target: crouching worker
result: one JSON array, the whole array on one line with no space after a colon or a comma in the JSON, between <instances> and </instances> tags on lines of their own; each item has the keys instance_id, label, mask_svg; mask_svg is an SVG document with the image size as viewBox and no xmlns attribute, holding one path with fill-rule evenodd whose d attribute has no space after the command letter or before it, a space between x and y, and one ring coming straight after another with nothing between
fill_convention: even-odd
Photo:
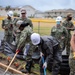
<instances>
[{"instance_id":1,"label":"crouching worker","mask_svg":"<svg viewBox=\"0 0 75 75\"><path fill-rule=\"evenodd\" d=\"M26 48L28 49L27 51L24 51L24 55L23 58L27 58L26 56L29 56L28 59L26 60L27 61L27 63L25 67L26 70L22 70L22 72L25 72L25 73L30 73L31 65L32 65L32 59L31 59L31 55L30 54L32 52L32 50L29 50L29 45L30 45L30 35L33 33L32 28L31 28L28 23L26 24L25 23L22 23L19 28L21 31L20 37L18 41L17 48L16 52L21 53L22 50L26 50ZM27 47L24 49L25 46ZM29 53L27 54L27 53ZM29 50L29 51L28 50ZM29 55L28 55L29 54Z\"/></svg>"},{"instance_id":2,"label":"crouching worker","mask_svg":"<svg viewBox=\"0 0 75 75\"><path fill-rule=\"evenodd\" d=\"M71 43L71 48L70 52L69 61L70 71L70 75L75 75L75 30L71 38L70 45Z\"/></svg>"},{"instance_id":3,"label":"crouching worker","mask_svg":"<svg viewBox=\"0 0 75 75\"><path fill-rule=\"evenodd\" d=\"M48 61L50 61L53 57L53 62L52 71L52 75L58 75L60 67L61 61L62 61L62 57L61 52L62 52L58 41L53 37L51 36L45 36L39 37L41 36L37 33L33 33L31 36L31 40L33 45L38 45L38 46L40 50L41 56L42 57L43 55L44 59L44 62L45 60L44 65L42 59L42 58L40 60L40 75L44 75L44 70L42 69L47 68L47 67L48 63L47 65Z\"/></svg>"}]
</instances>

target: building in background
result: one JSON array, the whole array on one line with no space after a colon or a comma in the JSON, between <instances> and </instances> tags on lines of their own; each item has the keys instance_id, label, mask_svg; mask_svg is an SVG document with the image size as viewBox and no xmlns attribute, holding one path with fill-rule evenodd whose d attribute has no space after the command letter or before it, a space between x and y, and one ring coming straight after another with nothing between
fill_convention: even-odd
<instances>
[{"instance_id":1,"label":"building in background","mask_svg":"<svg viewBox=\"0 0 75 75\"><path fill-rule=\"evenodd\" d=\"M18 7L13 7L15 8L11 7L9 10L11 10L15 13L19 14L20 16L20 10L22 7L26 9L27 13L27 17L36 18L56 18L58 16L62 16L64 19L67 13L72 13L74 19L75 17L75 10L71 9L57 9L41 12L43 11L40 11L29 5L24 5L26 6ZM7 8L1 7L0 8L0 16L6 16L6 15L8 11L8 10L5 9Z\"/></svg>"},{"instance_id":2,"label":"building in background","mask_svg":"<svg viewBox=\"0 0 75 75\"><path fill-rule=\"evenodd\" d=\"M75 18L75 10L71 9L56 9L52 10L46 11L45 10L46 16L44 16L50 18L48 17L56 18L58 16L62 16L60 17L66 18L64 17L68 14L66 13L72 13L73 18Z\"/></svg>"}]
</instances>

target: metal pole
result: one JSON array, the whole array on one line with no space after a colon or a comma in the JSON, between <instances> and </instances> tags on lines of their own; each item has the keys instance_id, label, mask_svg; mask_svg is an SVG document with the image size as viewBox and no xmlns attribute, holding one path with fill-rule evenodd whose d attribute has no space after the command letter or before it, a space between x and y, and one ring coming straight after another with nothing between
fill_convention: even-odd
<instances>
[{"instance_id":1,"label":"metal pole","mask_svg":"<svg viewBox=\"0 0 75 75\"><path fill-rule=\"evenodd\" d=\"M40 35L40 21L38 21L38 32Z\"/></svg>"}]
</instances>

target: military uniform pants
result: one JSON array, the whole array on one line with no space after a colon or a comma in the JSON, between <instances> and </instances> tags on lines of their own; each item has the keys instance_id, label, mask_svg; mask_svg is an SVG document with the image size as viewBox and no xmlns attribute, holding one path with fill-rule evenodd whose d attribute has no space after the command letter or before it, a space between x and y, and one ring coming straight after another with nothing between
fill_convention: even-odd
<instances>
[{"instance_id":1,"label":"military uniform pants","mask_svg":"<svg viewBox=\"0 0 75 75\"><path fill-rule=\"evenodd\" d=\"M51 58L53 58L52 73L52 75L58 75L60 67L62 60L62 52L58 45L55 47L54 46L53 52L53 56L52 54L50 58L49 56L48 62L51 62ZM44 75L44 71L42 67L43 66L42 59L40 59L40 75Z\"/></svg>"},{"instance_id":2,"label":"military uniform pants","mask_svg":"<svg viewBox=\"0 0 75 75\"><path fill-rule=\"evenodd\" d=\"M13 41L13 36L11 35L5 35L4 38L5 41L9 43L12 43Z\"/></svg>"},{"instance_id":3,"label":"military uniform pants","mask_svg":"<svg viewBox=\"0 0 75 75\"><path fill-rule=\"evenodd\" d=\"M70 53L70 42L71 38L69 37L67 41L66 48L66 54L69 55Z\"/></svg>"},{"instance_id":4,"label":"military uniform pants","mask_svg":"<svg viewBox=\"0 0 75 75\"><path fill-rule=\"evenodd\" d=\"M70 74L68 75L75 75L75 59L71 58L69 58L69 62L70 70Z\"/></svg>"}]
</instances>

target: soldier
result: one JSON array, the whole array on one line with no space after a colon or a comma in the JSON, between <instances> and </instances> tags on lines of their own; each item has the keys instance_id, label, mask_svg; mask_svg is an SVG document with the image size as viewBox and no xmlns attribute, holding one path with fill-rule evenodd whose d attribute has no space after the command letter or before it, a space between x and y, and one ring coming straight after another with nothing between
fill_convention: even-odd
<instances>
[{"instance_id":1,"label":"soldier","mask_svg":"<svg viewBox=\"0 0 75 75\"><path fill-rule=\"evenodd\" d=\"M8 42L8 43L12 43L13 39L13 19L12 21L13 12L11 11L10 10L7 14L7 19L3 20L2 23L2 27L4 30L4 40Z\"/></svg>"},{"instance_id":2,"label":"soldier","mask_svg":"<svg viewBox=\"0 0 75 75\"><path fill-rule=\"evenodd\" d=\"M63 26L62 25L62 17L58 16L56 19L56 26L54 26L51 30L51 36L54 36L60 43L60 45L62 49L62 52L64 50L66 42L67 39L66 39L68 35L68 33L65 27Z\"/></svg>"},{"instance_id":3,"label":"soldier","mask_svg":"<svg viewBox=\"0 0 75 75\"><path fill-rule=\"evenodd\" d=\"M74 30L74 26L72 20L71 22L72 18L72 14L70 12L69 15L68 13L65 21L64 21L62 25L65 26L68 32L67 42L66 47L66 52L69 56L70 50L70 43L71 35L71 31Z\"/></svg>"},{"instance_id":4,"label":"soldier","mask_svg":"<svg viewBox=\"0 0 75 75\"><path fill-rule=\"evenodd\" d=\"M70 71L70 75L75 75L75 30L71 38L70 45L71 43L71 48L70 52L69 61Z\"/></svg>"},{"instance_id":5,"label":"soldier","mask_svg":"<svg viewBox=\"0 0 75 75\"><path fill-rule=\"evenodd\" d=\"M39 37L41 36L37 33L33 33L31 36L31 41L33 45L38 45L41 55L41 57L43 56L45 61L43 65L42 60L41 58L40 62L40 75L44 75L44 73L43 68L47 68L48 62L50 62L53 57L53 62L52 71L52 75L58 75L60 67L61 62L62 60L61 49L59 43L57 39L51 36L45 36Z\"/></svg>"},{"instance_id":6,"label":"soldier","mask_svg":"<svg viewBox=\"0 0 75 75\"><path fill-rule=\"evenodd\" d=\"M22 48L25 44L27 41L27 43L30 42L30 38L29 37L32 33L33 32L31 26L30 28L29 23L25 24L26 23L22 23L19 28L21 31L20 37L19 40L17 47L17 49L21 49L21 46ZM24 25L25 25L25 26L24 27Z\"/></svg>"},{"instance_id":7,"label":"soldier","mask_svg":"<svg viewBox=\"0 0 75 75\"><path fill-rule=\"evenodd\" d=\"M29 23L30 27L34 28L33 27L33 25L31 20L26 17L26 13L27 14L25 9L23 7L21 10L21 17L18 18L14 20L14 25L16 25L16 22L19 20L21 20L25 23Z\"/></svg>"},{"instance_id":8,"label":"soldier","mask_svg":"<svg viewBox=\"0 0 75 75\"><path fill-rule=\"evenodd\" d=\"M30 48L32 46L30 45L30 36L33 32L32 28L30 27L29 23L26 24L26 23L23 22L20 26L19 28L21 30L20 38L19 37L18 44L17 44L17 49L16 52L19 51L20 54L22 50L24 54L23 58L26 59L27 62L24 70L21 71L26 73L30 73L31 70L31 65L32 65L32 58L31 57L32 56L32 50L31 50L32 48ZM28 50L26 50L26 47L28 47ZM28 56L26 57L26 56ZM26 45L27 45L27 46ZM25 46L26 46L26 47ZM24 47L25 47L25 48ZM26 70L25 70L26 69Z\"/></svg>"},{"instance_id":9,"label":"soldier","mask_svg":"<svg viewBox=\"0 0 75 75\"><path fill-rule=\"evenodd\" d=\"M33 25L31 20L26 17L26 13L27 14L25 9L23 8L21 8L21 17L18 18L14 20L14 31L16 27L17 28L16 24L18 20L20 20L24 22L25 23L29 23L30 27L32 27L33 30ZM15 35L13 33L14 38L15 40Z\"/></svg>"},{"instance_id":10,"label":"soldier","mask_svg":"<svg viewBox=\"0 0 75 75\"><path fill-rule=\"evenodd\" d=\"M13 33L15 37L15 39L14 37L15 41L16 45L17 45L20 37L21 31L19 28L20 26L23 22L22 20L18 20L16 24L16 27L14 27L13 32Z\"/></svg>"}]
</instances>

